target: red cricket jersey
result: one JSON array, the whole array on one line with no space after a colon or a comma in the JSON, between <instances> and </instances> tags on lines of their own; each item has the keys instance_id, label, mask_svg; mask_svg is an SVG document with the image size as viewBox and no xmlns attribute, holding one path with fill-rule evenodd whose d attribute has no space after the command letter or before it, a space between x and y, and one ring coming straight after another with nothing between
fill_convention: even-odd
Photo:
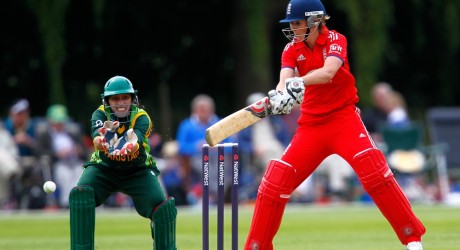
<instances>
[{"instance_id":1,"label":"red cricket jersey","mask_svg":"<svg viewBox=\"0 0 460 250\"><path fill-rule=\"evenodd\" d=\"M347 41L345 36L333 30L329 31L325 26L319 35L312 51L304 42L295 43L291 42L287 44L282 54L281 63L282 68L288 67L293 69L297 68L300 76L306 75L310 71L323 67L326 57L331 56L335 56L341 59L343 63L342 67L339 69L331 81L325 84L311 85L306 86L306 89L303 102L301 106L301 117L307 115L326 115L337 110L339 110L349 105L354 105L359 101L355 84L355 80L349 69L349 65L347 55Z\"/></svg>"}]
</instances>

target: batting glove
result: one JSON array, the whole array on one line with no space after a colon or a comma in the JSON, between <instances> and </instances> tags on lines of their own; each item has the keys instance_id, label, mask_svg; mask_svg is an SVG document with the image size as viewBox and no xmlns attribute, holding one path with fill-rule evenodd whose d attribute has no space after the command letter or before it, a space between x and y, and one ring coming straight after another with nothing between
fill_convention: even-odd
<instances>
[{"instance_id":1,"label":"batting glove","mask_svg":"<svg viewBox=\"0 0 460 250\"><path fill-rule=\"evenodd\" d=\"M114 155L121 155L123 156L132 154L138 150L139 146L138 141L138 137L134 131L132 130L134 129L129 129L122 137L118 139L114 145L114 149L111 151L109 151L109 154Z\"/></svg>"},{"instance_id":2,"label":"batting glove","mask_svg":"<svg viewBox=\"0 0 460 250\"><path fill-rule=\"evenodd\" d=\"M100 135L99 139L100 143L104 149L105 150L113 150L113 146L116 142L118 139L118 137L116 133L117 129L120 125L118 121L105 121L103 125L98 131Z\"/></svg>"},{"instance_id":3,"label":"batting glove","mask_svg":"<svg viewBox=\"0 0 460 250\"><path fill-rule=\"evenodd\" d=\"M291 96L280 91L272 90L268 92L268 95L272 110L272 113L277 115L284 114L289 114L291 111L294 105L294 100Z\"/></svg>"},{"instance_id":4,"label":"batting glove","mask_svg":"<svg viewBox=\"0 0 460 250\"><path fill-rule=\"evenodd\" d=\"M303 78L299 77L296 77L292 78L287 78L285 82L286 84L286 91L295 101L298 104L302 103L304 96L305 87Z\"/></svg>"}]
</instances>

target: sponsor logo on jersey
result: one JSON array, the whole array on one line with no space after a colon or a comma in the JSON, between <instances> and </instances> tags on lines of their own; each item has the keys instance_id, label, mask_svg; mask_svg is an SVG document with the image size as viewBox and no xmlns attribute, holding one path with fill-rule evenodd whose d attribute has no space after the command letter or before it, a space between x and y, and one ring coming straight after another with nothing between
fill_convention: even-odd
<instances>
[{"instance_id":1,"label":"sponsor logo on jersey","mask_svg":"<svg viewBox=\"0 0 460 250\"><path fill-rule=\"evenodd\" d=\"M95 123L95 127L102 127L103 125L103 121L101 120L97 120Z\"/></svg>"},{"instance_id":2,"label":"sponsor logo on jersey","mask_svg":"<svg viewBox=\"0 0 460 250\"><path fill-rule=\"evenodd\" d=\"M329 48L329 52L331 53L336 52L341 53L342 51L342 47L340 45L336 44L331 44Z\"/></svg>"},{"instance_id":3,"label":"sponsor logo on jersey","mask_svg":"<svg viewBox=\"0 0 460 250\"><path fill-rule=\"evenodd\" d=\"M305 56L302 54L301 54L297 57L297 61L299 61L306 60Z\"/></svg>"}]
</instances>

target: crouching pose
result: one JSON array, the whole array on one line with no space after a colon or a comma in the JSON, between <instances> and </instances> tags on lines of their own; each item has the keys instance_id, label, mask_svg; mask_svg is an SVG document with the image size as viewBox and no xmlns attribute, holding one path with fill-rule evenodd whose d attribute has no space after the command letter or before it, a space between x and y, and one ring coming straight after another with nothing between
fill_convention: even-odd
<instances>
[{"instance_id":1,"label":"crouching pose","mask_svg":"<svg viewBox=\"0 0 460 250\"><path fill-rule=\"evenodd\" d=\"M414 214L408 201L394 177L381 151L376 148L361 120L359 112L355 105L359 101L354 77L350 72L347 55L347 40L343 35L326 27L325 21L329 18L320 0L291 0L286 9L286 18L280 22L289 23L290 27L283 30L290 41L282 51L280 80L275 90L268 92L273 114L288 114L295 102L301 105L301 113L298 119L298 128L289 145L280 160L274 160L269 163L259 188L252 223L244 249L251 250L268 250L273 249L272 241L279 228L286 204L289 200L291 194L318 166L330 154L338 154L352 166L363 186L392 227L400 241L409 250L422 250L421 238L425 232L424 226Z\"/></svg>"},{"instance_id":2,"label":"crouching pose","mask_svg":"<svg viewBox=\"0 0 460 250\"><path fill-rule=\"evenodd\" d=\"M92 135L95 151L84 165L84 170L75 188L71 190L69 198L71 242L71 250L94 250L95 212L95 207L100 206L113 192L121 192L130 196L138 214L151 220L151 234L154 241L152 249L161 250L176 250L175 228L177 211L173 197L167 198L158 179L159 172L154 159L150 154L150 150L147 140L152 129L152 123L149 116L139 105L137 94L132 84L127 78L117 75L106 82L102 96L102 105L93 114L91 120Z\"/></svg>"}]
</instances>

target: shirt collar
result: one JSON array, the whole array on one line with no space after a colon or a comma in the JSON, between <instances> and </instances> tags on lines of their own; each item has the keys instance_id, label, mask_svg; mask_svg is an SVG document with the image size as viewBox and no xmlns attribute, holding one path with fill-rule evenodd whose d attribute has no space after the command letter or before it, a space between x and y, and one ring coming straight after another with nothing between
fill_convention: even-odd
<instances>
[{"instance_id":1,"label":"shirt collar","mask_svg":"<svg viewBox=\"0 0 460 250\"><path fill-rule=\"evenodd\" d=\"M325 45L328 37L329 35L329 31L327 27L325 26L323 26L323 27L320 34L319 35L316 41L316 44L323 45Z\"/></svg>"},{"instance_id":2,"label":"shirt collar","mask_svg":"<svg viewBox=\"0 0 460 250\"><path fill-rule=\"evenodd\" d=\"M327 41L327 39L329 35L329 29L325 26L323 26L323 27L320 34L318 36L315 42L316 44L321 45L325 45ZM303 42L299 42L301 43L294 43L294 45L296 49L300 49L304 47L304 46L308 46Z\"/></svg>"}]
</instances>

